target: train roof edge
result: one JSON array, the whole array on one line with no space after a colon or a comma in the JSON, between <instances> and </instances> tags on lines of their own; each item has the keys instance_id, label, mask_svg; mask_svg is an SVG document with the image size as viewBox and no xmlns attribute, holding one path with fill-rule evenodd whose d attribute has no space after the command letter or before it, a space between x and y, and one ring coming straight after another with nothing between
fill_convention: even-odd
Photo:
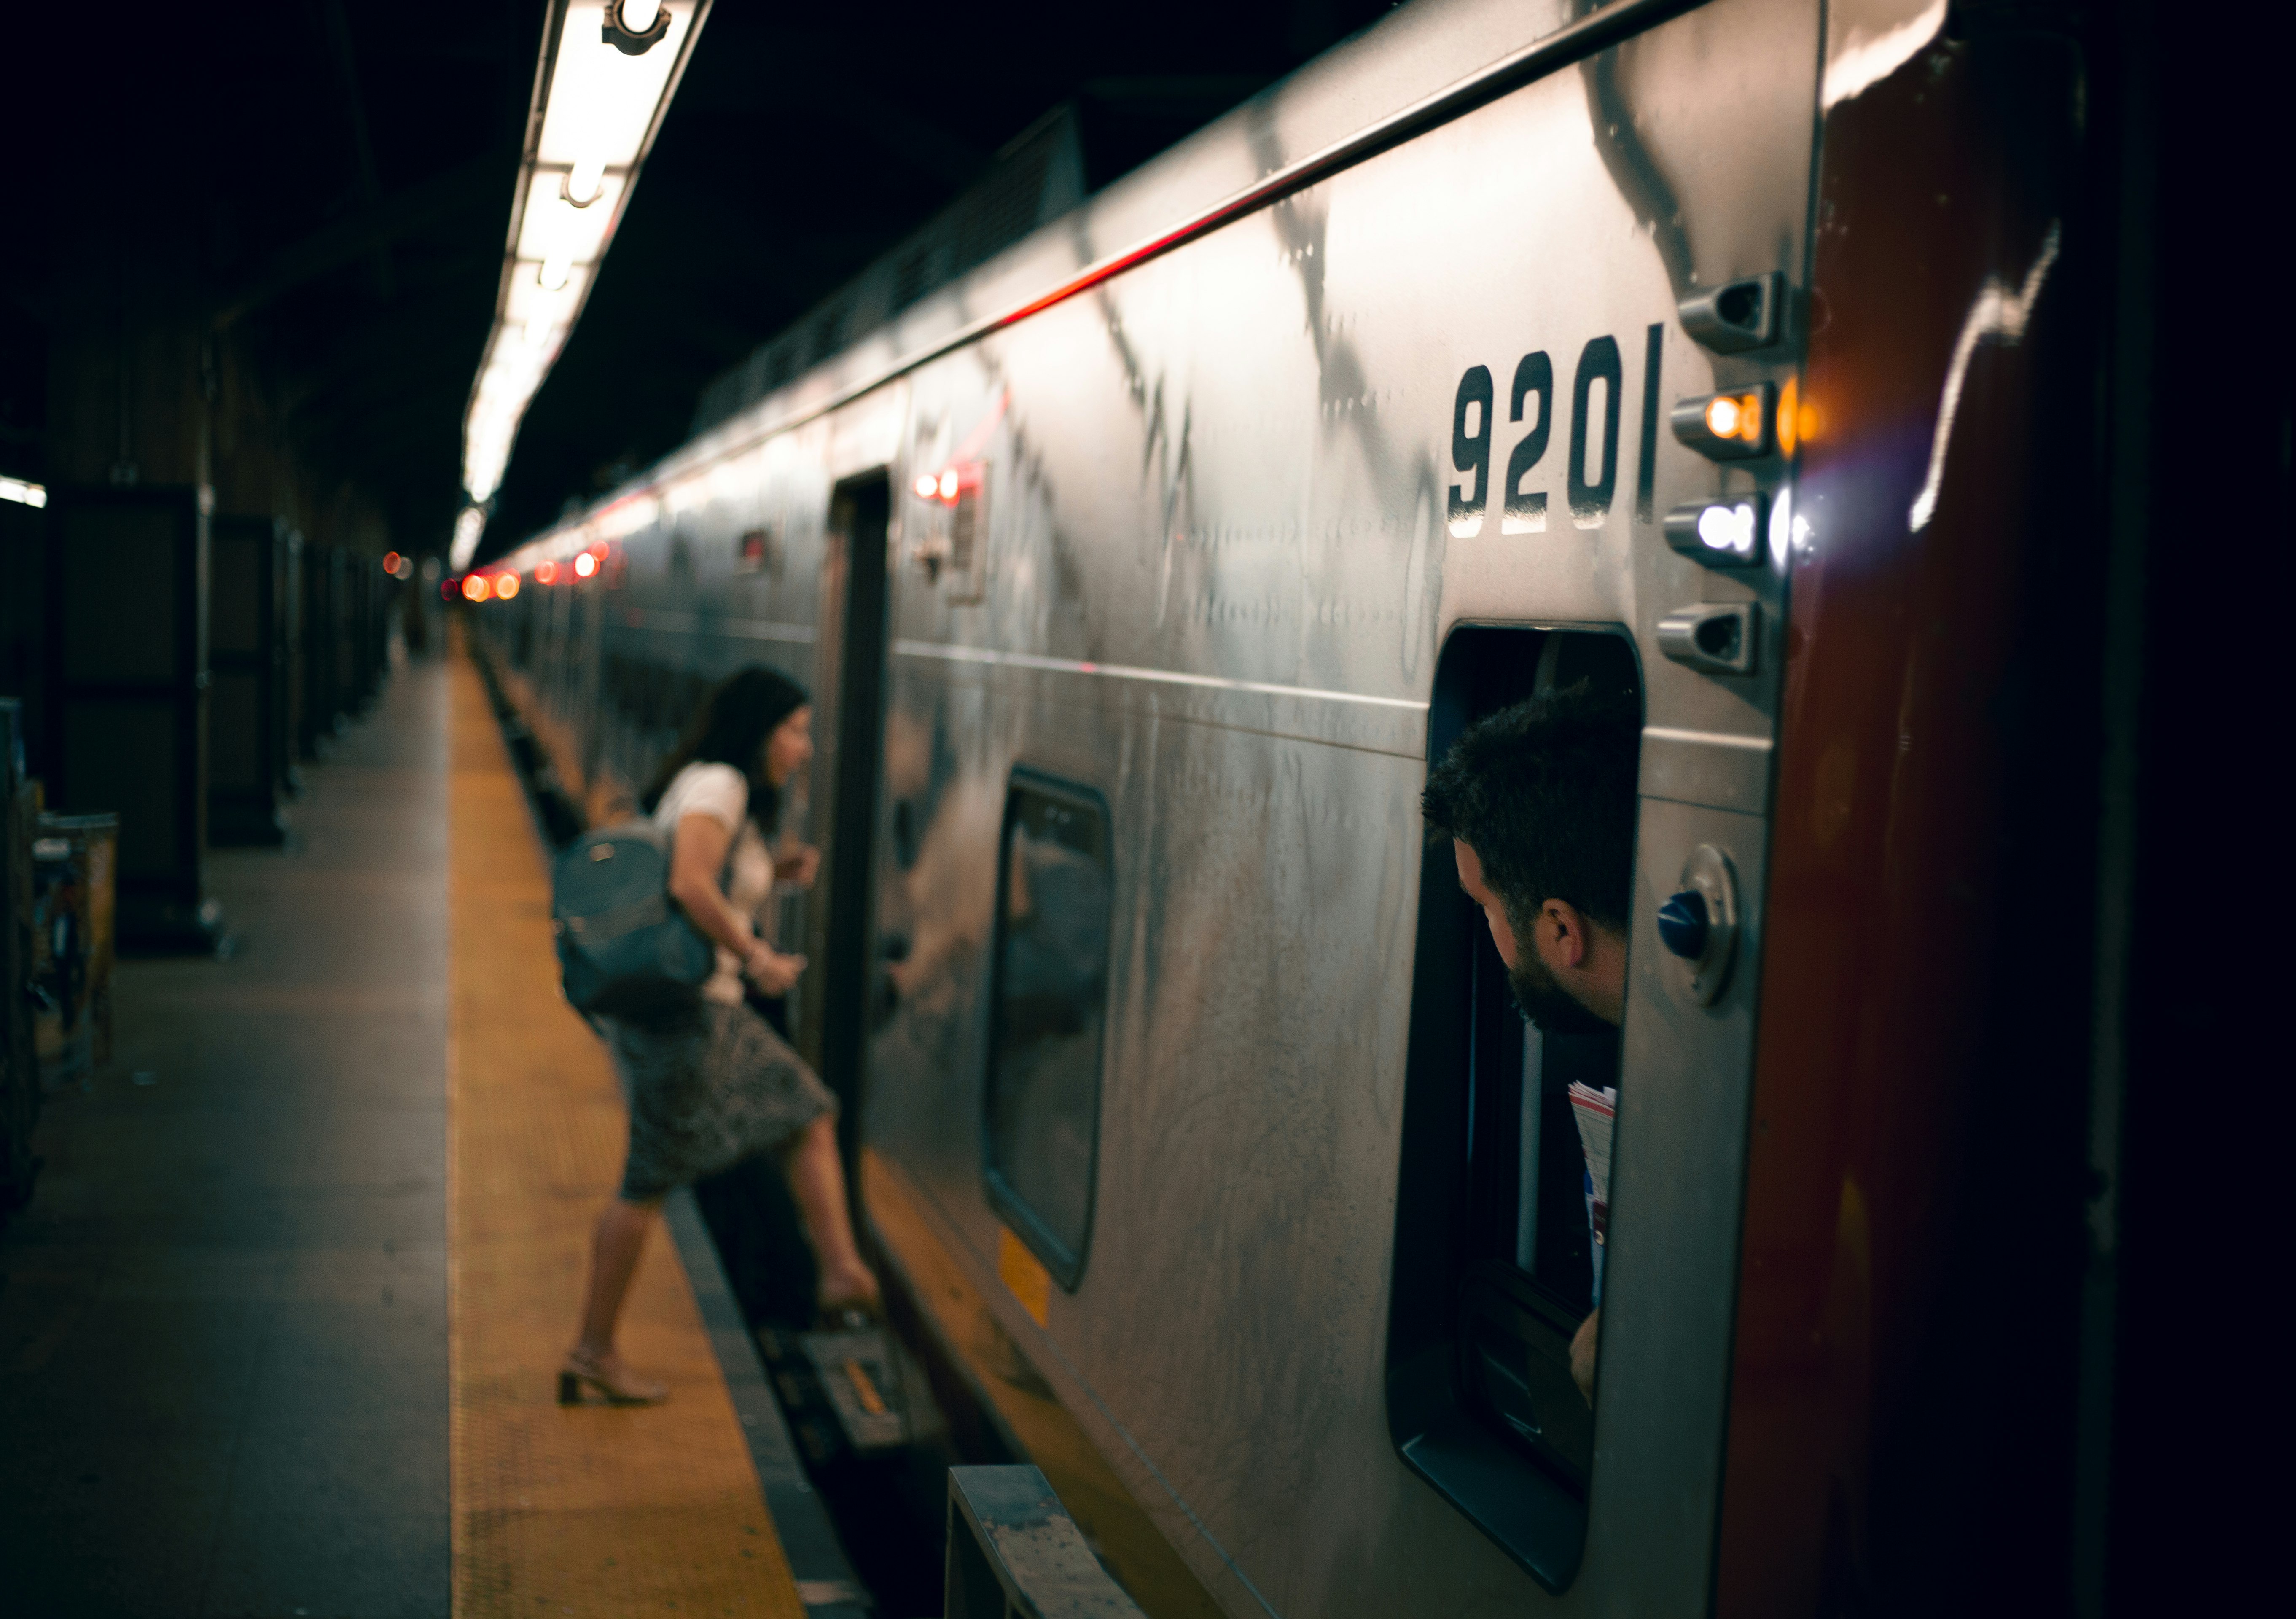
<instances>
[{"instance_id":1,"label":"train roof edge","mask_svg":"<svg viewBox=\"0 0 2296 1619\"><path fill-rule=\"evenodd\" d=\"M903 258L985 193L1010 186L1013 160L1034 167L1029 144L1077 141L1068 103L1055 107L1008 144L982 180L704 390L689 440L606 494L510 547L490 566L514 570L648 526L652 514L627 512L652 488L772 435L858 390L893 381L913 357L941 347L988 313L1022 308L1108 255L1165 233L1291 163L1482 70L1510 51L1535 42L1576 21L1568 0L1409 0L1095 193L1082 194L1079 170L1074 203L901 308L887 308ZM829 354L710 420L712 400L827 312L866 313L873 295L882 317ZM1040 209L1058 196L1060 153L1046 154Z\"/></svg>"}]
</instances>

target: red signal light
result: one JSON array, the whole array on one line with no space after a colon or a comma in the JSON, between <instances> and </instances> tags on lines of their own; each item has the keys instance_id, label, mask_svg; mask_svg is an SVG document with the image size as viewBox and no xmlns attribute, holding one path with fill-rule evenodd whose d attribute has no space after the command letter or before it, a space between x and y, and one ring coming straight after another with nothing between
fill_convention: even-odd
<instances>
[{"instance_id":1,"label":"red signal light","mask_svg":"<svg viewBox=\"0 0 2296 1619\"><path fill-rule=\"evenodd\" d=\"M548 586L555 582L558 572L558 565L553 561L545 559L537 563L535 571L536 581L538 585Z\"/></svg>"}]
</instances>

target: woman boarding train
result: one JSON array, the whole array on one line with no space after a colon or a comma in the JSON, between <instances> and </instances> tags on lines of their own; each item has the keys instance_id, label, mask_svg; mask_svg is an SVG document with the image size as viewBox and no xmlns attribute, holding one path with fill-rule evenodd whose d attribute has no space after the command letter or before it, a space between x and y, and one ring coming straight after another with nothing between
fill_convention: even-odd
<instances>
[{"instance_id":1,"label":"woman boarding train","mask_svg":"<svg viewBox=\"0 0 2296 1619\"><path fill-rule=\"evenodd\" d=\"M806 966L805 957L782 953L758 933L758 918L778 880L809 887L819 863L816 849L791 842L774 846L783 793L813 758L809 694L793 680L764 667L749 667L721 682L641 801L657 829L670 838L669 895L716 948L714 972L693 995L595 1020L612 1054L628 1104L628 1142L621 1186L594 1226L591 1270L577 1340L560 1375L560 1401L571 1403L593 1388L614 1404L658 1403L668 1391L625 1366L614 1345L620 1310L664 1196L760 1152L778 1152L820 1269L819 1303L825 1312L876 1306L880 1285L857 1249L835 1138L836 1102L818 1078L751 1004L744 986L767 998L786 994Z\"/></svg>"}]
</instances>

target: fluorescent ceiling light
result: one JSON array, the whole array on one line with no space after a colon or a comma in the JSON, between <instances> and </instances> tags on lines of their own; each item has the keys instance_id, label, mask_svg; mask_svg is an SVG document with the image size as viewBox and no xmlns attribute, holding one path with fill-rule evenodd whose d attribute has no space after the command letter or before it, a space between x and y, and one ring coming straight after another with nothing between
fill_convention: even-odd
<instances>
[{"instance_id":1,"label":"fluorescent ceiling light","mask_svg":"<svg viewBox=\"0 0 2296 1619\"><path fill-rule=\"evenodd\" d=\"M554 0L545 24L493 324L464 418L463 482L469 507L457 523L449 566L459 572L473 556L526 410L577 322L709 10L710 0L621 0L622 45L606 37L611 0ZM634 52L627 43L666 13L668 28L660 39Z\"/></svg>"}]
</instances>

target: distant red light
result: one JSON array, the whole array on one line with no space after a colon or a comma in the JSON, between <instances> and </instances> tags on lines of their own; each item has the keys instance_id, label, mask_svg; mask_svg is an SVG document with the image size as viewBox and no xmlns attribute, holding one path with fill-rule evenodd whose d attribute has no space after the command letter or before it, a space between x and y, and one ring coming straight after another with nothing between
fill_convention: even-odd
<instances>
[{"instance_id":1,"label":"distant red light","mask_svg":"<svg viewBox=\"0 0 2296 1619\"><path fill-rule=\"evenodd\" d=\"M548 586L555 582L559 571L556 563L549 559L537 562L535 571L536 583L544 586Z\"/></svg>"},{"instance_id":2,"label":"distant red light","mask_svg":"<svg viewBox=\"0 0 2296 1619\"><path fill-rule=\"evenodd\" d=\"M485 575L474 572L463 578L462 588L465 599L473 604L486 603L492 592L492 588Z\"/></svg>"},{"instance_id":3,"label":"distant red light","mask_svg":"<svg viewBox=\"0 0 2296 1619\"><path fill-rule=\"evenodd\" d=\"M450 576L441 580L439 590L443 601L453 602L461 593L461 581L458 576Z\"/></svg>"},{"instance_id":4,"label":"distant red light","mask_svg":"<svg viewBox=\"0 0 2296 1619\"><path fill-rule=\"evenodd\" d=\"M387 553L382 563L383 571L388 574L397 576L402 558L399 553L393 550Z\"/></svg>"}]
</instances>

